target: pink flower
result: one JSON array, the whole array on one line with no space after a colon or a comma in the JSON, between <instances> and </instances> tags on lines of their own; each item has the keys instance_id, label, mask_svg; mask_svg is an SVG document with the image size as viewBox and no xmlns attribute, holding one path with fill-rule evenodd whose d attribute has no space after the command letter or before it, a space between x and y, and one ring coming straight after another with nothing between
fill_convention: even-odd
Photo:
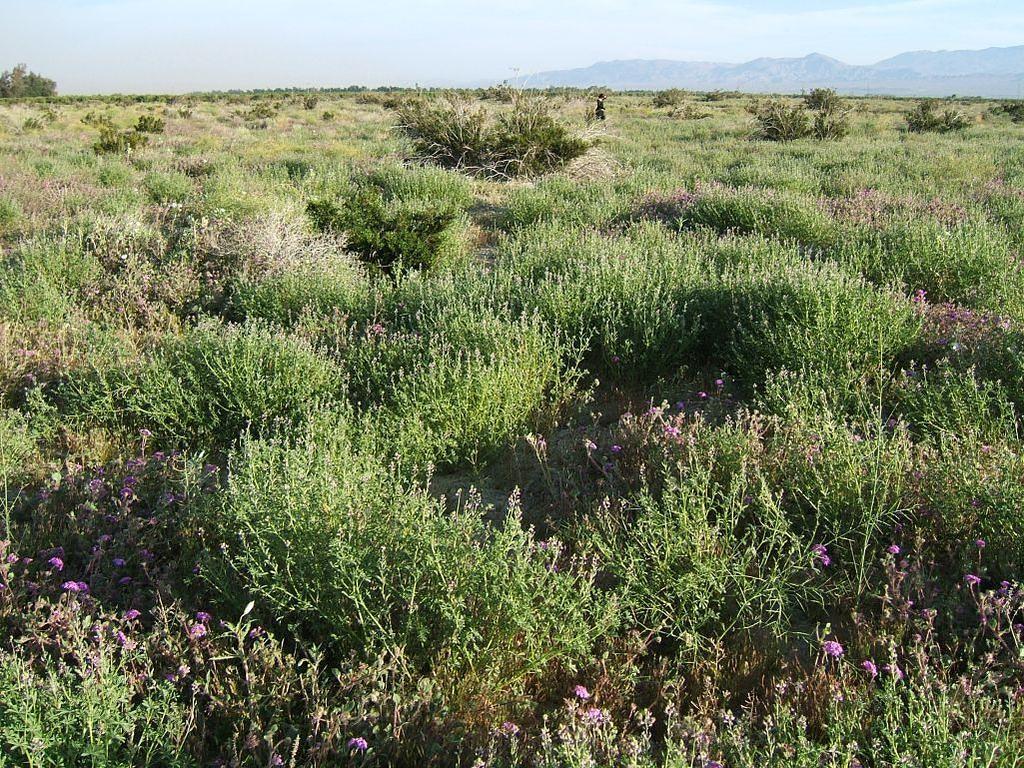
<instances>
[{"instance_id":1,"label":"pink flower","mask_svg":"<svg viewBox=\"0 0 1024 768\"><path fill-rule=\"evenodd\" d=\"M844 650L842 646L838 641L830 640L822 642L822 650L827 656L838 659L844 654Z\"/></svg>"},{"instance_id":2,"label":"pink flower","mask_svg":"<svg viewBox=\"0 0 1024 768\"><path fill-rule=\"evenodd\" d=\"M574 689L574 695L581 700L586 701L590 699L591 695L587 688L581 685L576 685Z\"/></svg>"},{"instance_id":3,"label":"pink flower","mask_svg":"<svg viewBox=\"0 0 1024 768\"><path fill-rule=\"evenodd\" d=\"M900 554L901 551L899 546L894 544L890 544L886 551L890 554L894 556Z\"/></svg>"},{"instance_id":4,"label":"pink flower","mask_svg":"<svg viewBox=\"0 0 1024 768\"><path fill-rule=\"evenodd\" d=\"M55 556L50 558L47 562L52 567L54 571L59 572L63 570L65 565L63 560L59 557Z\"/></svg>"},{"instance_id":5,"label":"pink flower","mask_svg":"<svg viewBox=\"0 0 1024 768\"><path fill-rule=\"evenodd\" d=\"M822 544L817 544L812 547L811 552L815 561L823 567L828 567L832 562L826 546Z\"/></svg>"},{"instance_id":6,"label":"pink flower","mask_svg":"<svg viewBox=\"0 0 1024 768\"><path fill-rule=\"evenodd\" d=\"M861 667L869 674L872 679L876 678L878 674L878 669L874 662L870 660L866 660L862 662Z\"/></svg>"},{"instance_id":7,"label":"pink flower","mask_svg":"<svg viewBox=\"0 0 1024 768\"><path fill-rule=\"evenodd\" d=\"M883 666L883 671L890 674L898 680L903 680L904 676L903 672L898 665L894 664L887 664Z\"/></svg>"},{"instance_id":8,"label":"pink flower","mask_svg":"<svg viewBox=\"0 0 1024 768\"><path fill-rule=\"evenodd\" d=\"M964 577L964 581L971 587L979 585L982 581L981 578L974 574L966 574Z\"/></svg>"},{"instance_id":9,"label":"pink flower","mask_svg":"<svg viewBox=\"0 0 1024 768\"><path fill-rule=\"evenodd\" d=\"M189 638L193 640L197 640L206 636L208 632L207 627L202 624L196 624L189 628L188 633Z\"/></svg>"},{"instance_id":10,"label":"pink flower","mask_svg":"<svg viewBox=\"0 0 1024 768\"><path fill-rule=\"evenodd\" d=\"M980 539L976 540L975 544L978 549L982 549L986 547L986 541L983 539Z\"/></svg>"},{"instance_id":11,"label":"pink flower","mask_svg":"<svg viewBox=\"0 0 1024 768\"><path fill-rule=\"evenodd\" d=\"M130 638L122 631L118 631L116 634L116 639L119 645L128 650L136 649L136 642Z\"/></svg>"},{"instance_id":12,"label":"pink flower","mask_svg":"<svg viewBox=\"0 0 1024 768\"><path fill-rule=\"evenodd\" d=\"M498 730L503 736L511 737L515 736L521 731L518 725L510 721L504 721Z\"/></svg>"}]
</instances>

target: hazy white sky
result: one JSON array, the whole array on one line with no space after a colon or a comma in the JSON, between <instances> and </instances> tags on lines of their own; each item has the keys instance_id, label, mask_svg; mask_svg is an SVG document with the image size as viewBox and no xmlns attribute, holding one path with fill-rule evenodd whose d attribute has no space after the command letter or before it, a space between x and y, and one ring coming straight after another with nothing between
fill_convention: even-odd
<instances>
[{"instance_id":1,"label":"hazy white sky","mask_svg":"<svg viewBox=\"0 0 1024 768\"><path fill-rule=\"evenodd\" d=\"M467 0L136 0L0 0L0 70L19 62L57 80L61 93L124 92L162 92L253 87L468 83L511 76L516 67L523 73L588 65L601 60L632 58L741 61L760 56L798 56L817 51L854 63L869 63L907 50L969 48L1024 44L1024 0Z\"/></svg>"}]
</instances>

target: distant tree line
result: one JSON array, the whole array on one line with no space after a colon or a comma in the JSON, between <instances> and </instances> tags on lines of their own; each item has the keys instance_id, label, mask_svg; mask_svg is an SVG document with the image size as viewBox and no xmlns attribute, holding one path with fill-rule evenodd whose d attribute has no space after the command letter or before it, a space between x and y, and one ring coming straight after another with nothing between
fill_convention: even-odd
<instances>
[{"instance_id":1,"label":"distant tree line","mask_svg":"<svg viewBox=\"0 0 1024 768\"><path fill-rule=\"evenodd\" d=\"M50 97L56 94L56 83L52 80L30 71L25 64L18 64L12 70L3 72L0 76L0 98Z\"/></svg>"}]
</instances>

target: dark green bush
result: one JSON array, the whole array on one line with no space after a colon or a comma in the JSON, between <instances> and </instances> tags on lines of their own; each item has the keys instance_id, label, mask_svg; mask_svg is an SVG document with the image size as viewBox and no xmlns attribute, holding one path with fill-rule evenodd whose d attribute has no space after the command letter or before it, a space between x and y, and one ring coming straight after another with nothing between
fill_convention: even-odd
<instances>
[{"instance_id":1,"label":"dark green bush","mask_svg":"<svg viewBox=\"0 0 1024 768\"><path fill-rule=\"evenodd\" d=\"M100 130L100 137L93 147L96 154L115 154L128 153L134 150L145 146L148 142L148 135L134 130L118 130L111 125L103 125Z\"/></svg>"},{"instance_id":2,"label":"dark green bush","mask_svg":"<svg viewBox=\"0 0 1024 768\"><path fill-rule=\"evenodd\" d=\"M155 133L153 134L163 133L165 129L165 124L164 120L154 115L141 115L138 119L134 129L140 133Z\"/></svg>"},{"instance_id":3,"label":"dark green bush","mask_svg":"<svg viewBox=\"0 0 1024 768\"><path fill-rule=\"evenodd\" d=\"M814 110L836 110L841 108L842 100L834 89L826 88L816 88L804 95L805 106L809 109Z\"/></svg>"},{"instance_id":4,"label":"dark green bush","mask_svg":"<svg viewBox=\"0 0 1024 768\"><path fill-rule=\"evenodd\" d=\"M993 111L998 114L1002 114L1007 116L1015 123L1024 123L1024 100L1015 100L1011 101L1002 101Z\"/></svg>"},{"instance_id":5,"label":"dark green bush","mask_svg":"<svg viewBox=\"0 0 1024 768\"><path fill-rule=\"evenodd\" d=\"M352 190L339 199L329 198L311 201L306 209L318 230L345 235L348 247L366 262L388 270L430 268L461 253L463 242L464 212L470 200L466 190L442 177L431 177L432 171L383 171L358 178Z\"/></svg>"}]
</instances>

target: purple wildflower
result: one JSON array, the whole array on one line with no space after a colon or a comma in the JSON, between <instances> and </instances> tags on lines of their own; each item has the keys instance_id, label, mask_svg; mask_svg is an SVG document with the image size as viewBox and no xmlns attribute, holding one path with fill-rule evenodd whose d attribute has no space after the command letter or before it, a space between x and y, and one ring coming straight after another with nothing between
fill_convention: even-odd
<instances>
[{"instance_id":1,"label":"purple wildflower","mask_svg":"<svg viewBox=\"0 0 1024 768\"><path fill-rule=\"evenodd\" d=\"M362 737L353 737L348 742L348 748L351 750L355 750L359 752L365 752L368 748L368 742Z\"/></svg>"},{"instance_id":2,"label":"purple wildflower","mask_svg":"<svg viewBox=\"0 0 1024 768\"><path fill-rule=\"evenodd\" d=\"M610 449L613 454L619 454L621 453L623 449L621 445L615 444L613 445L612 445Z\"/></svg>"},{"instance_id":3,"label":"purple wildflower","mask_svg":"<svg viewBox=\"0 0 1024 768\"><path fill-rule=\"evenodd\" d=\"M899 545L892 544L888 546L886 551L891 555L898 555L901 551Z\"/></svg>"},{"instance_id":4,"label":"purple wildflower","mask_svg":"<svg viewBox=\"0 0 1024 768\"><path fill-rule=\"evenodd\" d=\"M588 701L591 697L591 695L587 688L581 685L576 685L574 689L574 693L576 697L583 701Z\"/></svg>"},{"instance_id":5,"label":"purple wildflower","mask_svg":"<svg viewBox=\"0 0 1024 768\"><path fill-rule=\"evenodd\" d=\"M981 582L981 578L974 574L966 574L964 577L964 581L970 586L978 586Z\"/></svg>"},{"instance_id":6,"label":"purple wildflower","mask_svg":"<svg viewBox=\"0 0 1024 768\"><path fill-rule=\"evenodd\" d=\"M116 634L116 640L119 645L127 650L132 650L137 647L136 642L130 638L122 631L118 631Z\"/></svg>"},{"instance_id":7,"label":"purple wildflower","mask_svg":"<svg viewBox=\"0 0 1024 768\"><path fill-rule=\"evenodd\" d=\"M117 557L112 560L113 565L117 568L123 568L126 564L125 558Z\"/></svg>"},{"instance_id":8,"label":"purple wildflower","mask_svg":"<svg viewBox=\"0 0 1024 768\"><path fill-rule=\"evenodd\" d=\"M498 731L503 735L509 737L513 737L519 734L520 730L518 725L510 721L504 721Z\"/></svg>"},{"instance_id":9,"label":"purple wildflower","mask_svg":"<svg viewBox=\"0 0 1024 768\"><path fill-rule=\"evenodd\" d=\"M189 638L193 640L197 640L207 636L208 630L206 626L202 624L196 624L189 628L188 633Z\"/></svg>"},{"instance_id":10,"label":"purple wildflower","mask_svg":"<svg viewBox=\"0 0 1024 768\"><path fill-rule=\"evenodd\" d=\"M584 712L583 716L590 724L599 724L604 722L607 720L607 716L605 712L599 708L595 707L591 707Z\"/></svg>"},{"instance_id":11,"label":"purple wildflower","mask_svg":"<svg viewBox=\"0 0 1024 768\"><path fill-rule=\"evenodd\" d=\"M199 611L196 615L196 620L204 624L207 624L211 621L212 617L208 612L203 611Z\"/></svg>"},{"instance_id":12,"label":"purple wildflower","mask_svg":"<svg viewBox=\"0 0 1024 768\"><path fill-rule=\"evenodd\" d=\"M826 546L822 544L817 544L812 547L811 551L815 561L817 561L823 567L827 567L831 565L832 561Z\"/></svg>"},{"instance_id":13,"label":"purple wildflower","mask_svg":"<svg viewBox=\"0 0 1024 768\"><path fill-rule=\"evenodd\" d=\"M62 589L67 592L88 594L89 590L89 586L85 582L77 581L67 581L62 584Z\"/></svg>"},{"instance_id":14,"label":"purple wildflower","mask_svg":"<svg viewBox=\"0 0 1024 768\"><path fill-rule=\"evenodd\" d=\"M873 680L878 676L878 670L876 665L873 661L869 659L862 662L861 667L864 671L868 673Z\"/></svg>"},{"instance_id":15,"label":"purple wildflower","mask_svg":"<svg viewBox=\"0 0 1024 768\"><path fill-rule=\"evenodd\" d=\"M887 664L883 666L883 671L893 676L898 680L903 680L904 674L900 667L896 664Z\"/></svg>"},{"instance_id":16,"label":"purple wildflower","mask_svg":"<svg viewBox=\"0 0 1024 768\"><path fill-rule=\"evenodd\" d=\"M59 572L64 569L64 561L59 557L55 556L50 558L47 562L52 567L54 571Z\"/></svg>"},{"instance_id":17,"label":"purple wildflower","mask_svg":"<svg viewBox=\"0 0 1024 768\"><path fill-rule=\"evenodd\" d=\"M982 549L986 547L987 543L984 539L980 539L976 540L975 544L978 549Z\"/></svg>"},{"instance_id":18,"label":"purple wildflower","mask_svg":"<svg viewBox=\"0 0 1024 768\"><path fill-rule=\"evenodd\" d=\"M829 640L822 643L822 650L827 656L838 659L844 654L843 646L837 641Z\"/></svg>"},{"instance_id":19,"label":"purple wildflower","mask_svg":"<svg viewBox=\"0 0 1024 768\"><path fill-rule=\"evenodd\" d=\"M123 618L127 621L132 621L138 619L141 615L141 611L134 609L130 609L125 613Z\"/></svg>"}]
</instances>

